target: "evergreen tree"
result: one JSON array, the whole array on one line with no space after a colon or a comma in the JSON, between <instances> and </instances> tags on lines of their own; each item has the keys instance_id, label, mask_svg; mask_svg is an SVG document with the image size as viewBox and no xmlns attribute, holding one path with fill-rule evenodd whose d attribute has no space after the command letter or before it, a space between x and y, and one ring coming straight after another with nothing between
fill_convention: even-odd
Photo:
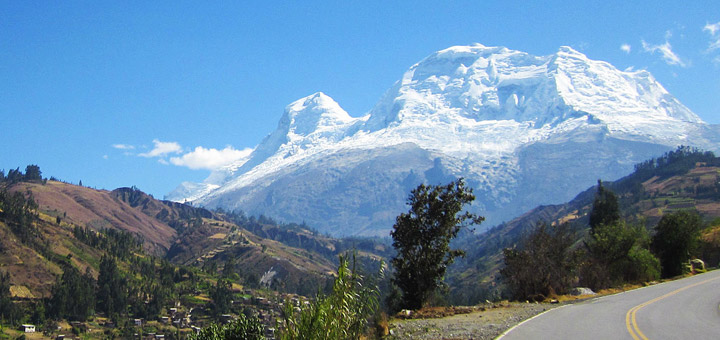
<instances>
[{"instance_id":1,"label":"evergreen tree","mask_svg":"<svg viewBox=\"0 0 720 340\"><path fill-rule=\"evenodd\" d=\"M26 243L32 240L32 237L37 235L36 230L33 225L33 221L36 216L38 205L31 196L26 198L22 192L17 191L13 193L9 193L4 187L0 191L0 220L4 221L19 238L22 242Z\"/></svg>"},{"instance_id":2,"label":"evergreen tree","mask_svg":"<svg viewBox=\"0 0 720 340\"><path fill-rule=\"evenodd\" d=\"M95 281L88 270L85 275L81 275L78 270L68 263L64 267L63 274L52 288L52 296L46 309L53 318L64 318L70 320L85 321L94 311L94 287Z\"/></svg>"},{"instance_id":3,"label":"evergreen tree","mask_svg":"<svg viewBox=\"0 0 720 340\"><path fill-rule=\"evenodd\" d=\"M11 287L10 277L9 273L5 272L0 274L0 318L3 320L10 320L14 319L15 315L15 309L14 305L11 300L10 285Z\"/></svg>"},{"instance_id":4,"label":"evergreen tree","mask_svg":"<svg viewBox=\"0 0 720 340\"><path fill-rule=\"evenodd\" d=\"M7 181L11 183L15 183L19 182L23 180L24 176L21 171L17 167L16 169L12 169L8 171L7 177Z\"/></svg>"},{"instance_id":5,"label":"evergreen tree","mask_svg":"<svg viewBox=\"0 0 720 340\"><path fill-rule=\"evenodd\" d=\"M101 259L99 273L97 283L97 310L105 313L112 318L116 318L126 312L127 300L127 292L125 280L121 276L117 266L115 258L110 256L104 255Z\"/></svg>"},{"instance_id":6,"label":"evergreen tree","mask_svg":"<svg viewBox=\"0 0 720 340\"><path fill-rule=\"evenodd\" d=\"M611 191L605 188L600 180L598 180L598 187L592 209L589 216L589 224L592 232L600 225L607 225L615 223L620 220L620 212L616 195Z\"/></svg>"},{"instance_id":7,"label":"evergreen tree","mask_svg":"<svg viewBox=\"0 0 720 340\"><path fill-rule=\"evenodd\" d=\"M42 181L42 177L41 172L39 166L35 165L28 165L25 172L24 179L26 181Z\"/></svg>"},{"instance_id":8,"label":"evergreen tree","mask_svg":"<svg viewBox=\"0 0 720 340\"><path fill-rule=\"evenodd\" d=\"M236 263L235 259L232 255L226 262L223 267L222 274L222 278L231 279L234 273L235 273L235 269Z\"/></svg>"},{"instance_id":9,"label":"evergreen tree","mask_svg":"<svg viewBox=\"0 0 720 340\"><path fill-rule=\"evenodd\" d=\"M398 216L392 231L393 245L397 251L397 256L391 260L395 271L393 281L402 291L402 307L412 309L420 309L438 289L444 285L442 282L447 268L456 257L465 255L463 251L450 248L450 241L455 238L462 227L469 223L480 224L484 219L468 212L461 213L465 206L475 199L471 188L466 187L463 180L459 179L447 185L429 186L422 184L412 191L408 199L409 211Z\"/></svg>"},{"instance_id":10,"label":"evergreen tree","mask_svg":"<svg viewBox=\"0 0 720 340\"><path fill-rule=\"evenodd\" d=\"M217 317L228 312L229 311L232 298L231 284L230 281L220 278L216 283L215 287L211 289L210 296L212 300L212 313Z\"/></svg>"}]
</instances>

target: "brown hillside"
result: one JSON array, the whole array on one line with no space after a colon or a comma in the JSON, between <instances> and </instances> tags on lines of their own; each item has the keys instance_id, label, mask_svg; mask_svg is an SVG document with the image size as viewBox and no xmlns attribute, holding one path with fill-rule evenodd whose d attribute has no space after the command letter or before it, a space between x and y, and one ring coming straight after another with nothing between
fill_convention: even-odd
<instances>
[{"instance_id":1,"label":"brown hillside","mask_svg":"<svg viewBox=\"0 0 720 340\"><path fill-rule=\"evenodd\" d=\"M177 237L176 232L165 223L153 217L147 215L118 198L110 192L105 190L98 190L49 180L46 184L30 183L18 183L12 187L10 191L31 191L41 211L45 211L52 216L59 216L67 223L98 229L111 227L141 235L144 239L146 249L155 254L163 254L171 246L171 242Z\"/></svg>"},{"instance_id":2,"label":"brown hillside","mask_svg":"<svg viewBox=\"0 0 720 340\"><path fill-rule=\"evenodd\" d=\"M234 224L216 220L204 219L202 225L194 227L186 232L177 240L168 253L167 257L172 263L198 266L202 267L213 262L219 270L223 268L225 262L230 258L234 258L242 272L260 279L265 273L276 272L271 276L272 280L265 283L273 288L308 294L317 293L317 284L327 279L329 274L334 272L335 265L326 258L318 254L302 249L292 247L276 241L260 237ZM302 282L315 282L304 287Z\"/></svg>"},{"instance_id":3,"label":"brown hillside","mask_svg":"<svg viewBox=\"0 0 720 340\"><path fill-rule=\"evenodd\" d=\"M97 275L97 266L102 253L75 239L72 233L72 226L65 223L56 224L54 218L39 211L39 218L32 223L39 233L37 238L42 243L47 244L47 252L42 252L36 247L22 242L4 223L0 222L0 270L9 273L11 278L11 292L13 296L20 298L40 298L49 296L56 277L62 274L61 266L57 264L58 258L69 259L70 263L84 273L87 268L93 275Z\"/></svg>"},{"instance_id":4,"label":"brown hillside","mask_svg":"<svg viewBox=\"0 0 720 340\"><path fill-rule=\"evenodd\" d=\"M93 189L55 181L23 183L12 184L8 189L14 192L31 193L38 206L38 218L32 224L39 232L34 245L16 238L16 231L0 223L0 249L4 250L0 257L0 270L10 272L15 296L28 298L48 296L53 283L62 272L63 263L69 262L83 273L88 270L96 276L100 259L106 251L90 247L74 235L73 230L77 226L99 230L105 228L116 229L136 234L144 240L143 246L152 254L178 264L197 266L220 272L228 260L234 259L239 282L255 287L262 286L277 290L308 295L316 294L318 287L324 287L335 270L336 246L335 241L301 228L289 229L268 223L248 222L248 229L233 223L230 217L204 209L176 203L158 200L134 188L121 188L111 191ZM377 255L369 254L366 249L357 254L362 258L376 259ZM354 248L351 242L342 247Z\"/></svg>"}]
</instances>

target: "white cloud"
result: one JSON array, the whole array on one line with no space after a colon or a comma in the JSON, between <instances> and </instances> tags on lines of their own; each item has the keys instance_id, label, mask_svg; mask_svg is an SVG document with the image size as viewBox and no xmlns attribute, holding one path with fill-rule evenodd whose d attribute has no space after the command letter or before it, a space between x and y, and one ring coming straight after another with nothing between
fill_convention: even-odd
<instances>
[{"instance_id":1,"label":"white cloud","mask_svg":"<svg viewBox=\"0 0 720 340\"><path fill-rule=\"evenodd\" d=\"M622 44L620 47L620 49L624 52L629 54L631 51L631 45L627 44Z\"/></svg>"},{"instance_id":2,"label":"white cloud","mask_svg":"<svg viewBox=\"0 0 720 340\"><path fill-rule=\"evenodd\" d=\"M135 146L131 145L123 144L113 144L112 147L116 149L123 150L131 150L135 149Z\"/></svg>"},{"instance_id":3,"label":"white cloud","mask_svg":"<svg viewBox=\"0 0 720 340\"><path fill-rule=\"evenodd\" d=\"M154 147L150 152L138 154L138 156L149 158L154 157L161 157L173 153L177 154L182 152L182 147L178 143L174 142L162 142L157 139L153 140Z\"/></svg>"},{"instance_id":4,"label":"white cloud","mask_svg":"<svg viewBox=\"0 0 720 340\"><path fill-rule=\"evenodd\" d=\"M109 157L108 155L103 155L102 158L106 160L110 158Z\"/></svg>"},{"instance_id":5,"label":"white cloud","mask_svg":"<svg viewBox=\"0 0 720 340\"><path fill-rule=\"evenodd\" d=\"M712 35L716 35L716 33L720 32L720 22L712 24L707 23L702 30L707 31Z\"/></svg>"},{"instance_id":6,"label":"white cloud","mask_svg":"<svg viewBox=\"0 0 720 340\"><path fill-rule=\"evenodd\" d=\"M711 51L720 48L720 22L716 22L718 23L710 24L706 24L703 29L703 31L707 31L710 35L711 37L711 41L708 50Z\"/></svg>"},{"instance_id":7,"label":"white cloud","mask_svg":"<svg viewBox=\"0 0 720 340\"><path fill-rule=\"evenodd\" d=\"M687 65L679 56L672 51L672 47L667 39L664 44L658 45L653 45L646 42L642 39L642 46L644 51L654 54L655 52L659 52L666 63L672 65L677 65L682 67L686 67Z\"/></svg>"},{"instance_id":8,"label":"white cloud","mask_svg":"<svg viewBox=\"0 0 720 340\"><path fill-rule=\"evenodd\" d=\"M221 150L210 148L205 148L198 145L192 152L186 153L179 157L174 157L170 158L170 162L177 166L184 166L193 169L200 169L215 170L232 163L248 157L253 150L253 149L248 148L241 150L237 150L230 146L228 146Z\"/></svg>"}]
</instances>

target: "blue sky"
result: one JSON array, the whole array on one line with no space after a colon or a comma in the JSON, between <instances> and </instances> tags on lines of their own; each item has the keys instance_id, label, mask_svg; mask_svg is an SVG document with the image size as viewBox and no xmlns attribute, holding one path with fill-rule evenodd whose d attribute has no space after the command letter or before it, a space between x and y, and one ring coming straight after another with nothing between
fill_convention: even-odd
<instances>
[{"instance_id":1,"label":"blue sky","mask_svg":"<svg viewBox=\"0 0 720 340\"><path fill-rule=\"evenodd\" d=\"M619 68L647 69L674 95L708 123L720 124L720 1L548 1L532 3L525 1L301 1L225 2L221 3L166 1L1 1L0 6L0 170L38 164L45 175L106 190L133 185L160 198L183 181L202 181L221 160L240 156L275 128L286 104L320 90L331 96L353 116L365 114L407 68L433 52L450 46L476 43L506 47L538 55L552 54L566 44L594 59L607 61Z\"/></svg>"}]
</instances>

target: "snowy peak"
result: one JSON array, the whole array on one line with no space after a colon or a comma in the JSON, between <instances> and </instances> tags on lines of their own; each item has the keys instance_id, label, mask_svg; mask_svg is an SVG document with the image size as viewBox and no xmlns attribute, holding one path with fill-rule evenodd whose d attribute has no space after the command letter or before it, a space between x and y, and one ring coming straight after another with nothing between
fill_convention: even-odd
<instances>
[{"instance_id":1,"label":"snowy peak","mask_svg":"<svg viewBox=\"0 0 720 340\"><path fill-rule=\"evenodd\" d=\"M237 173L243 173L264 162L271 157L287 158L319 145L328 145L342 140L353 126L364 121L364 118L353 118L330 97L321 92L299 99L286 107L275 131L266 137L251 154L249 160L238 169Z\"/></svg>"},{"instance_id":2,"label":"snowy peak","mask_svg":"<svg viewBox=\"0 0 720 340\"><path fill-rule=\"evenodd\" d=\"M480 121L487 120L508 120L525 121L526 117L518 117L526 103L524 98L529 98L533 96L538 85L549 80L544 75L548 58L531 56L523 52L513 51L503 47L488 47L478 44L468 46L455 46L435 53L412 66L378 104L372 111L369 121L370 130L381 128L404 121L414 121L429 116L442 116L452 121L464 118Z\"/></svg>"},{"instance_id":3,"label":"snowy peak","mask_svg":"<svg viewBox=\"0 0 720 340\"><path fill-rule=\"evenodd\" d=\"M279 123L278 129L283 130L287 133L299 136L307 136L315 132L324 131L330 131L341 128L355 120L346 112L330 97L321 92L319 92L298 100L287 106L283 115Z\"/></svg>"},{"instance_id":4,"label":"snowy peak","mask_svg":"<svg viewBox=\"0 0 720 340\"><path fill-rule=\"evenodd\" d=\"M653 121L659 122L673 120L689 123L702 123L701 119L673 97L646 71L627 72L619 70L607 62L590 60L583 54L568 47L561 47L548 63L548 74L554 78L558 96L576 111L583 111L619 130L630 128Z\"/></svg>"},{"instance_id":5,"label":"snowy peak","mask_svg":"<svg viewBox=\"0 0 720 340\"><path fill-rule=\"evenodd\" d=\"M405 122L410 123L428 119L444 121L467 119L478 121L503 121L528 122L538 127L548 124L556 125L571 119L585 118L608 125L611 131L632 135L653 121L664 124L674 121L689 123L702 123L701 119L676 100L646 71L630 72L621 71L606 62L590 60L587 56L567 46L559 48L555 54L547 56L536 56L502 47L492 47L476 44L469 46L456 46L435 53L411 67L371 112L366 129L374 131Z\"/></svg>"}]
</instances>

